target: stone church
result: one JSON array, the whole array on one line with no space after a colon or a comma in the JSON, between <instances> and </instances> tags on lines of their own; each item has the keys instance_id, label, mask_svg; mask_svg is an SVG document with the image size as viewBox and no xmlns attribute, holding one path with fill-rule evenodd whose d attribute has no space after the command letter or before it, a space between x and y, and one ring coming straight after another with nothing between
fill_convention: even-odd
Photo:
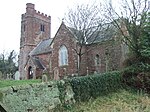
<instances>
[{"instance_id":1,"label":"stone church","mask_svg":"<svg viewBox=\"0 0 150 112\"><path fill-rule=\"evenodd\" d=\"M27 3L26 6L26 10L25 14L22 14L21 29L20 47L19 64L20 79L25 79L40 78L44 71L48 74L51 79L53 79L57 80L61 79L65 76L76 76L78 73L78 66L79 62L77 53L75 52L74 48L78 47L78 42L72 28L66 26L64 22L62 22L59 28L54 37L55 38L51 38L51 17L45 14L35 10L35 5L31 3ZM90 51L85 53L82 57L82 61L80 65L80 75L86 75L94 73L102 73L110 71L117 70L121 69L122 63L125 57L125 46L116 36L112 34L113 35L104 35L104 38L98 37L99 39L93 43L84 45L83 48L84 51Z\"/></svg>"}]
</instances>

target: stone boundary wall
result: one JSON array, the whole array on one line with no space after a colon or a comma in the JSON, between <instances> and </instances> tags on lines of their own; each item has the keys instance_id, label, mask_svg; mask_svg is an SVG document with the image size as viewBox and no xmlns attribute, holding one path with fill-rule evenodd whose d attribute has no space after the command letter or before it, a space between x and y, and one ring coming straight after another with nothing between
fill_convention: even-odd
<instances>
[{"instance_id":1,"label":"stone boundary wall","mask_svg":"<svg viewBox=\"0 0 150 112\"><path fill-rule=\"evenodd\" d=\"M25 85L17 86L13 86L0 89L0 103L1 107L2 107L8 112L48 112L52 110L59 105L62 105L62 101L60 100L60 96L61 94L59 90L56 82L48 82L44 83L41 83ZM68 100L73 99L73 93L72 89L67 90L68 86L67 87L64 91L67 93L64 94L68 95L64 97L64 98L68 98L69 95L69 99L65 99L63 100ZM67 92L68 90L70 92Z\"/></svg>"}]
</instances>

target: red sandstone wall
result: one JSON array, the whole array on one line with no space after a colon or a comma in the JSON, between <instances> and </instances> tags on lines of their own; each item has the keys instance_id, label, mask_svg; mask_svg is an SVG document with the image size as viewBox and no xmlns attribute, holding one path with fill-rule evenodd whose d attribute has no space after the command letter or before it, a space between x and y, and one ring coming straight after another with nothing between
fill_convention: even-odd
<instances>
[{"instance_id":1,"label":"red sandstone wall","mask_svg":"<svg viewBox=\"0 0 150 112\"><path fill-rule=\"evenodd\" d=\"M73 36L69 31L64 24L62 24L59 29L55 37L53 44L52 59L52 69L54 70L55 67L58 67L60 76L66 75L64 73L64 68L66 68L66 73L67 75L71 75L77 73L77 57L75 51L72 49L75 48L76 45L75 40ZM64 66L59 66L59 50L62 45L65 45L68 51L68 65Z\"/></svg>"},{"instance_id":2,"label":"red sandstone wall","mask_svg":"<svg viewBox=\"0 0 150 112\"><path fill-rule=\"evenodd\" d=\"M110 41L106 41L101 43L94 44L87 47L89 48L86 48L91 50L92 51L88 52L88 61L87 59L88 63L89 71L90 73L94 73L96 71L101 73L106 72L106 64L106 60L110 60L108 62L108 69L107 71L111 71L121 69L122 55L121 46L120 42L118 42L114 40L108 40ZM100 57L100 62L99 66L96 66L94 60L97 53ZM96 70L97 68L98 70L98 71ZM109 58L106 58L107 57Z\"/></svg>"},{"instance_id":3,"label":"red sandstone wall","mask_svg":"<svg viewBox=\"0 0 150 112\"><path fill-rule=\"evenodd\" d=\"M45 39L50 38L51 32L51 17L46 15L46 14L41 13L36 11L34 7L34 4L28 3L26 9L26 13L24 14L22 14L21 29L21 33L20 46L19 63L19 69L22 79L27 78L27 73L24 69L25 65L27 62L28 56L30 52L31 51L32 51L35 46L36 48L36 46L41 40ZM44 26L44 32L40 31L40 27L42 23ZM28 64L27 66L29 66Z\"/></svg>"}]
</instances>

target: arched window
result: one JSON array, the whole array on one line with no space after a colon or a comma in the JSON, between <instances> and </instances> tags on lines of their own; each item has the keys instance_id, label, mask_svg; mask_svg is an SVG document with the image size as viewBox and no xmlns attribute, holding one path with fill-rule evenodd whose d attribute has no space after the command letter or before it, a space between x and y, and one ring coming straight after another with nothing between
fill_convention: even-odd
<instances>
[{"instance_id":1,"label":"arched window","mask_svg":"<svg viewBox=\"0 0 150 112\"><path fill-rule=\"evenodd\" d=\"M101 65L100 64L100 58L98 54L96 54L95 59L95 66Z\"/></svg>"},{"instance_id":2,"label":"arched window","mask_svg":"<svg viewBox=\"0 0 150 112\"><path fill-rule=\"evenodd\" d=\"M67 49L64 45L60 47L59 52L59 64L60 66L64 65L68 65L68 50Z\"/></svg>"}]
</instances>

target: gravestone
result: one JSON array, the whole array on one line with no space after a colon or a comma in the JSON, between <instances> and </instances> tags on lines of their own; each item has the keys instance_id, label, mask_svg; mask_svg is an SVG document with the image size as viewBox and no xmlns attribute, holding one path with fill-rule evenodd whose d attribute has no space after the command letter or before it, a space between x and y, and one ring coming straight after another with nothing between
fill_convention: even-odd
<instances>
[{"instance_id":1,"label":"gravestone","mask_svg":"<svg viewBox=\"0 0 150 112\"><path fill-rule=\"evenodd\" d=\"M42 82L47 82L48 80L47 76L48 75L44 74L42 76Z\"/></svg>"},{"instance_id":2,"label":"gravestone","mask_svg":"<svg viewBox=\"0 0 150 112\"><path fill-rule=\"evenodd\" d=\"M54 69L54 80L59 80L60 79L59 74L59 70L56 66Z\"/></svg>"},{"instance_id":3,"label":"gravestone","mask_svg":"<svg viewBox=\"0 0 150 112\"><path fill-rule=\"evenodd\" d=\"M0 80L4 79L3 78L3 75L1 71L0 72Z\"/></svg>"},{"instance_id":4,"label":"gravestone","mask_svg":"<svg viewBox=\"0 0 150 112\"><path fill-rule=\"evenodd\" d=\"M19 71L16 71L15 76L15 80L20 80L20 75Z\"/></svg>"}]
</instances>

